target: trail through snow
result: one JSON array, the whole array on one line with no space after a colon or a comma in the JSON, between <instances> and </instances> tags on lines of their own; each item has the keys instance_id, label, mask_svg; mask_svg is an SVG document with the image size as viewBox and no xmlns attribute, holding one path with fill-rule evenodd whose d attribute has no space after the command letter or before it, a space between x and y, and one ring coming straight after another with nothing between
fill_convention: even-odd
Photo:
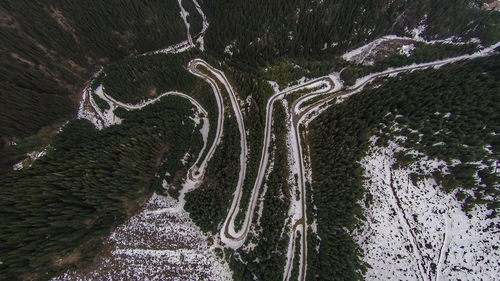
<instances>
[{"instance_id":1,"label":"trail through snow","mask_svg":"<svg viewBox=\"0 0 500 281\"><path fill-rule=\"evenodd\" d=\"M372 143L370 150L361 163L365 171L365 188L373 196L373 200L363 213L367 219L355 233L357 242L365 252L364 261L371 265L366 276L367 280L388 280L396 275L399 279L412 280L496 280L500 271L500 251L494 248L500 243L500 238L494 225L500 225L500 218L485 219L490 212L482 205L478 205L469 218L462 210L461 205L452 194L445 194L431 176L437 160L424 158L406 168L393 169L393 165L396 161L394 153L405 149L392 142L386 147L377 147ZM414 184L409 175L417 172L423 167L429 167L423 172L428 176ZM422 269L426 275L422 276ZM391 185L390 178L394 179Z\"/></svg>"}]
</instances>

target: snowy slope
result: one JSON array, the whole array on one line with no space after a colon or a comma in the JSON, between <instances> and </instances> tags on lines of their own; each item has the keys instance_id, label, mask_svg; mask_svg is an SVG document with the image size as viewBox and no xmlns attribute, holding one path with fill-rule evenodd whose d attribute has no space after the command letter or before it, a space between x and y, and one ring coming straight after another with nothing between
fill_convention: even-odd
<instances>
[{"instance_id":1,"label":"snowy slope","mask_svg":"<svg viewBox=\"0 0 500 281\"><path fill-rule=\"evenodd\" d=\"M226 262L215 255L216 245L210 246L207 239L189 218L188 214L180 208L176 208L178 202L170 198L154 194L145 205L141 213L129 219L129 221L117 228L110 236L107 242L111 248L111 253L107 256L100 259L99 266L89 273L83 274L72 272L68 272L52 280L208 280L219 281L232 280L231 272Z\"/></svg>"},{"instance_id":2,"label":"snowy slope","mask_svg":"<svg viewBox=\"0 0 500 281\"><path fill-rule=\"evenodd\" d=\"M500 218L489 219L485 218L491 213L483 206L477 206L469 218L462 210L460 203L456 200L454 194L447 194L441 191L435 180L430 176L431 172L437 169L445 170L444 162L434 159L423 158L405 168L396 168L392 165L397 162L393 154L404 149L392 142L386 147L376 147L372 141L371 149L361 163L365 171L365 189L373 195L373 200L364 211L366 219L355 233L355 239L365 253L364 261L371 265L366 276L366 280L499 280L500 261ZM419 170L424 171L425 178L414 184L409 175Z\"/></svg>"}]
</instances>

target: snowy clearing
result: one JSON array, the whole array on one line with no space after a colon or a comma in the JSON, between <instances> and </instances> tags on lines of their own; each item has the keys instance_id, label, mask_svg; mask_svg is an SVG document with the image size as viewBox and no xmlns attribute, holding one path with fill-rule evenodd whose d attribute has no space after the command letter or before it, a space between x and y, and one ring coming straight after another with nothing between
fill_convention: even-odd
<instances>
[{"instance_id":1,"label":"snowy clearing","mask_svg":"<svg viewBox=\"0 0 500 281\"><path fill-rule=\"evenodd\" d=\"M470 217L467 216L453 194L445 194L430 175L437 165L435 159L424 158L405 168L393 169L393 164L397 162L393 153L405 150L393 142L386 147L376 147L372 142L371 149L361 163L365 171L365 188L373 196L373 200L364 212L366 219L355 233L356 240L365 253L364 261L372 266L365 276L369 280L496 280L500 271L500 257L498 229L500 225L500 218L486 219L490 212L482 205L477 206ZM419 171L423 167L432 167L424 170L425 178L415 183L410 179L410 175Z\"/></svg>"},{"instance_id":2,"label":"snowy clearing","mask_svg":"<svg viewBox=\"0 0 500 281\"><path fill-rule=\"evenodd\" d=\"M110 254L101 258L98 267L90 272L83 274L70 271L52 280L185 280L206 280L221 281L232 280L232 274L227 263L221 258L216 255L214 246L209 244L208 239L189 218L188 214L181 209L174 208L177 203L174 199L154 194L145 205L141 213L131 218L123 225L117 228L108 238L107 243L112 249Z\"/></svg>"}]
</instances>

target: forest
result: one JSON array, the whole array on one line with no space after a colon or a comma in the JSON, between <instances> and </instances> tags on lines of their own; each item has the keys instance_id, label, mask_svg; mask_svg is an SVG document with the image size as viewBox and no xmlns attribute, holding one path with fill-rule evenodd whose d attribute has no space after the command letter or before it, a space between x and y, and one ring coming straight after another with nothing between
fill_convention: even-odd
<instances>
[{"instance_id":1,"label":"forest","mask_svg":"<svg viewBox=\"0 0 500 281\"><path fill-rule=\"evenodd\" d=\"M476 43L461 45L415 43L416 48L411 56L395 55L368 66L350 64L338 56L385 34L409 35L409 28L425 23L425 39L456 37L463 40L479 38L484 47L500 39L500 13L476 8L482 1L448 0L305 1L219 0L200 1L210 24L205 39L205 51L190 50L180 54L140 55L186 40L186 28L181 17L178 1L93 0L91 4L73 0L5 0L0 3L0 222L0 280L46 279L67 269L77 269L90 263L102 250L102 242L115 227L137 212L144 201L155 191L163 192L161 180L178 183L193 159L184 166L179 160L188 150L192 156L202 147L201 138L191 119L192 105L180 97L168 97L139 111L115 110L124 123L98 131L86 120L74 120L82 89L89 84L93 88L103 84L106 94L123 102L135 104L175 89L194 98L208 111L211 125L218 112L210 85L186 71L187 62L194 57L201 57L224 72L242 100L249 152L241 209L247 209L260 158L267 101L273 92L267 80L277 81L282 88L302 77L312 78L342 70L342 80L351 85L360 76L389 67L433 60L476 51ZM315 120L305 134L311 145L313 184L307 185L308 205L308 221L318 220L318 237L309 226L307 280L362 280L367 265L361 262L362 253L349 234L363 215L357 202L367 196L362 188L363 172L358 162L367 150L369 137L378 133L381 146L398 134L409 137L403 145L448 162L459 159L462 164L453 167L450 174L434 174L446 192L454 192L466 211L484 203L496 217L499 207L499 175L474 163L481 161L489 167L500 149L499 130L500 55L377 80L378 85L333 106ZM251 242L257 245L251 250L242 249L226 254L236 280L281 280L288 240L287 211L290 205L283 106L274 107L273 143L274 167L269 173L258 237L250 234L246 246ZM225 118L223 139L207 168L205 179L200 187L186 195L185 211L204 232L217 233L230 205L239 170L239 132L235 118L229 115ZM192 1L184 0L182 4L189 14L190 33L194 36L202 30L202 20ZM23 170L13 171L11 166L40 148L46 148L46 155ZM415 160L410 155L397 155L401 165ZM98 107L104 109L110 105L93 94ZM241 226L245 212L237 214L236 225ZM405 129L397 132L390 129L394 123ZM232 111L224 92L226 112ZM208 142L212 142L215 132L211 126ZM170 189L169 194L175 197L177 189ZM421 175L415 174L411 178L417 182ZM433 146L442 140L447 146ZM233 55L224 52L229 45ZM299 275L294 264L293 276Z\"/></svg>"},{"instance_id":2,"label":"forest","mask_svg":"<svg viewBox=\"0 0 500 281\"><path fill-rule=\"evenodd\" d=\"M187 71L187 65L190 59L194 55L188 54L160 54L144 56L129 57L114 63L107 65L104 70L93 82L93 87L103 84L106 94L123 103L136 104L142 101L153 98L165 92L174 90L191 95L196 94L195 88L199 88L203 85L208 86L204 81L198 78ZM200 101L200 104L204 104L202 101L213 99L213 92L208 95L199 95L196 99Z\"/></svg>"},{"instance_id":3,"label":"forest","mask_svg":"<svg viewBox=\"0 0 500 281\"><path fill-rule=\"evenodd\" d=\"M372 65L348 64L343 70L341 74L341 78L345 83L347 85L353 85L356 81L356 79L372 73L379 72L386 70L390 67L398 67L408 65L415 63L417 64L465 55L470 55L477 51L479 47L477 43L456 44L450 43L442 43L428 44L421 42L414 42L413 44L415 48L409 56L401 54L395 54L377 61Z\"/></svg>"},{"instance_id":4,"label":"forest","mask_svg":"<svg viewBox=\"0 0 500 281\"><path fill-rule=\"evenodd\" d=\"M288 244L288 229L287 216L290 205L290 191L287 181L289 173L287 159L286 132L287 134L285 107L278 103L274 108L274 117L273 133L276 138L271 145L273 148L274 164L267 180L261 188L261 193L265 192L262 215L259 220L258 215L254 216L254 225L259 221L260 227L255 226L257 236L251 234L246 243L255 243L257 246L250 250L241 249L231 255L230 264L234 272L233 277L236 281L254 280L254 275L260 280L283 280L283 271L276 268L284 268L286 260L286 252ZM263 187L267 185L267 190Z\"/></svg>"},{"instance_id":5,"label":"forest","mask_svg":"<svg viewBox=\"0 0 500 281\"><path fill-rule=\"evenodd\" d=\"M4 171L22 158L24 152L38 149L47 143L42 135L73 117L82 89L93 73L101 67L129 56L163 48L186 39L186 29L179 13L179 4L174 0L163 1L155 0L142 1L140 5L131 0L93 1L91 5L77 1L54 0L20 1L7 0L0 3L0 50L0 159L0 170ZM245 72L258 73L261 66L271 66L284 60L309 62L316 61L316 66L306 67L312 77L319 68L326 69L319 73L346 66L334 62L326 63L346 50L358 46L385 34L405 34L407 26L417 26L427 13L425 36L429 39L457 36L465 40L478 37L485 46L498 41L500 14L477 8L481 5L480 1L448 0L439 2L424 0L409 2L403 0L391 1L385 0L348 2L336 1L276 1L268 2L259 0L241 1L222 1L206 0L200 2L211 24L205 37L205 51L219 60L223 60ZM202 20L192 1L185 0L181 3L189 14L190 33L194 36L200 32ZM231 43L236 51L230 60L224 50ZM7 144L14 141L21 146L11 150Z\"/></svg>"},{"instance_id":6,"label":"forest","mask_svg":"<svg viewBox=\"0 0 500 281\"><path fill-rule=\"evenodd\" d=\"M246 177L243 184L243 193L240 205L240 210L236 217L235 223L236 231L240 229L243 223L248 205L250 200L250 196L257 176L257 172L259 167L262 149L262 141L264 137L264 132L266 108L267 101L274 92L268 82L261 77L252 73L249 73L228 65L223 65L225 74L226 72L230 83L234 86L237 93L241 99L249 101L241 110L244 115L246 130L248 131L247 138L249 153L247 165Z\"/></svg>"},{"instance_id":7,"label":"forest","mask_svg":"<svg viewBox=\"0 0 500 281\"><path fill-rule=\"evenodd\" d=\"M190 215L190 217L202 231L214 234L218 231L221 223L227 214L227 209L231 202L234 189L238 180L240 147L239 144L239 133L235 117L231 118L226 118L224 122L224 136L209 164L206 171L205 178L201 185L193 191L186 194L186 204L184 208Z\"/></svg>"},{"instance_id":8,"label":"forest","mask_svg":"<svg viewBox=\"0 0 500 281\"><path fill-rule=\"evenodd\" d=\"M87 120L75 120L65 125L62 132L56 136L46 156L36 161L31 168L12 172L0 178L0 214L2 218L0 225L0 276L4 279L24 278L45 279L68 267L90 262L99 250L102 242L113 228L135 213L150 195L161 186L161 180L154 176L164 165L181 169L180 157L192 146L200 148L201 134L193 134L194 124L189 118L193 106L186 99L170 96L141 110L127 113L122 124L98 131Z\"/></svg>"},{"instance_id":9,"label":"forest","mask_svg":"<svg viewBox=\"0 0 500 281\"><path fill-rule=\"evenodd\" d=\"M331 107L310 124L310 134L313 177L312 190L318 223L319 255L309 255L308 280L362 280L362 273L366 266L360 260L362 253L349 235L363 215L358 202L364 198L362 170L359 162L368 148L368 139L375 134L381 136L378 144L382 145L396 133L387 129L379 133L380 129L395 121L409 129L404 132L412 140L404 144L434 157L445 160L460 159L462 163L439 181L447 192L457 191L457 198L463 205L465 210L472 208L474 204L485 204L494 214L498 208L499 192L498 187L499 177L492 169L480 170L481 184L471 184L472 176L470 162L481 161L488 164L490 155L483 148L490 144L493 155L498 155L499 143L499 98L500 84L497 78L500 74L500 56L456 63L441 68L414 72L381 81L382 86L365 91ZM422 141L418 141L410 129L415 129L423 134ZM451 114L449 119L434 116L437 111ZM438 148L432 145L438 141L443 141L447 144ZM434 135L439 130L448 133ZM477 166L472 171L478 171Z\"/></svg>"},{"instance_id":10,"label":"forest","mask_svg":"<svg viewBox=\"0 0 500 281\"><path fill-rule=\"evenodd\" d=\"M13 165L23 155L3 150L13 139L25 147L26 151L38 149L43 143L43 139L35 141L33 136L40 134L57 124L61 124L75 116L78 101L85 84L100 67L128 56L162 48L186 39L186 29L179 13L179 4L174 0L161 1L157 0L148 0L139 2L128 0L114 0L110 1L94 0L91 5L83 1L45 0L4 0L0 4L0 158L2 158L0 170L4 170ZM196 35L201 29L201 18L190 1L182 1L188 3L184 8L190 13L191 32Z\"/></svg>"},{"instance_id":11,"label":"forest","mask_svg":"<svg viewBox=\"0 0 500 281\"><path fill-rule=\"evenodd\" d=\"M210 22L210 27L206 36L206 44L208 49L222 55L227 46L232 46L233 53L230 57L232 62L247 66L267 66L282 58L306 58L311 59L328 57L332 55L339 55L347 50L364 44L386 34L409 35L408 27L417 27L425 17L426 30L423 35L427 39L445 38L456 36L466 40L477 37L486 45L497 42L500 37L499 14L493 11L482 10L475 7L481 5L480 1L449 0L443 1L431 1L427 0L415 1L395 0L357 1L319 1L281 0L273 1L253 0L245 1L217 0L205 0L203 4Z\"/></svg>"},{"instance_id":12,"label":"forest","mask_svg":"<svg viewBox=\"0 0 500 281\"><path fill-rule=\"evenodd\" d=\"M145 56L132 57L124 59L106 66L98 77L93 81L91 86L94 88L102 84L106 94L115 99L130 104L136 104L157 97L162 94L169 91L177 91L192 97L207 111L210 124L216 124L216 119L218 112L216 101L212 89L206 82L187 71L187 65L190 59L200 54L195 51L182 54L161 54ZM209 130L208 143L212 142L216 132L215 130ZM99 99L95 102L99 105Z\"/></svg>"}]
</instances>

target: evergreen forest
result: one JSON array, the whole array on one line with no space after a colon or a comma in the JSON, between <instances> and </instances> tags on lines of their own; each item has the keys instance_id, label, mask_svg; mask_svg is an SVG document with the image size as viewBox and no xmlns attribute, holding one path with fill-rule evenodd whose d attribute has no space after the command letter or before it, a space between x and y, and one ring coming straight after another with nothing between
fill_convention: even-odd
<instances>
[{"instance_id":1,"label":"evergreen forest","mask_svg":"<svg viewBox=\"0 0 500 281\"><path fill-rule=\"evenodd\" d=\"M191 151L191 147L200 147L201 135L193 134L194 124L190 119L192 105L187 100L177 97L168 97L139 111L124 112L124 122L101 131L96 130L91 123L85 120L75 120L65 125L61 133L56 136L46 155L35 162L32 167L3 176L0 180L1 191L0 202L2 217L0 231L0 276L7 281L17 277L32 279L45 279L64 269L91 262L100 249L103 241L113 228L137 212L154 190L161 190L161 180L154 175L168 165L171 171L184 169L180 159L184 153Z\"/></svg>"},{"instance_id":2,"label":"evergreen forest","mask_svg":"<svg viewBox=\"0 0 500 281\"><path fill-rule=\"evenodd\" d=\"M98 130L89 120L76 118L86 89L101 112L109 111L113 104L93 91L102 85L106 97L131 105L141 104L173 90L195 99L207 112L210 125L206 144L214 142L218 108L212 85L190 72L188 62L199 57L223 73L235 91L244 122L248 151L239 209L234 223L236 231L241 230L260 168L268 102L277 91L324 75L339 76L345 91L361 77L396 67L439 60L473 53L500 41L500 11L484 8L484 0L372 0L286 0L160 0L4 0L0 2L0 280L47 280L69 270L86 270L96 264L97 257L110 252L105 240L115 229L137 213L154 192L178 199L182 183L204 144L194 105L181 96L167 96L139 110L116 109L111 113L123 121ZM301 96L322 88L303 89L283 98L271 108L273 114L268 164L248 236L240 249L217 248L217 253L228 264L236 281L283 280L289 242L295 244L290 280L360 280L371 266L363 262L363 252L351 235L364 217L360 202L371 197L363 188L363 170L359 162L369 149L371 137L377 136L377 145L383 146L403 135L407 139L398 145L444 161L451 167L449 173L436 172L432 175L447 194L453 194L468 215L478 204L491 211L489 218L497 218L500 210L498 159L500 148L500 55L496 54L422 70L400 73L394 77L382 77L367 85L364 90L341 101L331 100L329 107L299 131L305 154L310 157L311 182L306 184L307 250L307 273L305 279L299 279L301 231L293 240L289 233L300 224L293 225L289 213L299 194L291 192L299 180L292 170L290 138L292 103ZM200 65L197 70L215 80L222 93L225 114L221 141L207 166L202 183L185 195L184 211L211 243L218 239L232 201L240 169L240 131L227 89L209 69ZM411 54L401 53L399 44L369 63L358 63L341 58L344 53L386 35L404 36L412 46ZM398 152L396 165L405 166L417 161L419 156ZM191 36L194 44L170 53L165 48L186 44ZM415 172L410 178L416 183L426 176ZM407 39L419 33L420 39ZM316 97L304 105L319 101Z\"/></svg>"},{"instance_id":3,"label":"evergreen forest","mask_svg":"<svg viewBox=\"0 0 500 281\"><path fill-rule=\"evenodd\" d=\"M491 161L490 155L482 148L489 144L498 152L499 134L491 134L500 130L498 122L500 84L498 79L500 72L500 55L490 58L463 62L441 68L415 72L388 79L380 87L366 91L330 108L310 125L311 153L313 173L312 195L317 208L313 215L318 221L318 234L321 241L319 255L309 255L309 280L363 280L360 274L366 266L360 260L362 253L349 234L362 217L362 210L358 203L365 198L362 171L359 162L368 148L370 136L377 134L381 137L378 141L382 145L398 133L389 129L393 121L408 127L402 132L411 140L404 145L447 161L457 158L463 161L461 165L456 166L450 174L442 176L441 182L445 191L456 193L465 210L472 208L474 204L484 204L496 215L500 192L498 188L500 177L493 169L480 170L482 181L476 185L472 177L479 167L472 167L466 162ZM435 116L436 111L451 112L450 120ZM414 129L424 134L422 141L418 142L410 129ZM444 149L433 146L437 139L443 139L447 144ZM432 134L439 130L451 133L443 136ZM473 191L473 196L468 195L467 190Z\"/></svg>"}]
</instances>

